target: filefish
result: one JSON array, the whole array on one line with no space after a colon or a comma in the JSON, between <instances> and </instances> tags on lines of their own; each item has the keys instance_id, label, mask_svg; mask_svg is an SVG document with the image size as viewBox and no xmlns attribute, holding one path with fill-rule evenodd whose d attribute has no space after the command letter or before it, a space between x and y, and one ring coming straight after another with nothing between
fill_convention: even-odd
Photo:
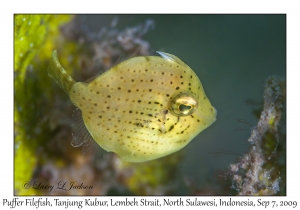
<instances>
[{"instance_id":1,"label":"filefish","mask_svg":"<svg viewBox=\"0 0 300 210\"><path fill-rule=\"evenodd\" d=\"M52 54L48 72L49 76L69 95L70 99L79 110L82 117L83 123L77 127L77 131L72 143L73 146L80 146L92 139L106 151L116 153L122 160L130 162L143 162L159 158L175 152L183 148L196 136L216 120L217 111L211 104L205 93L200 80L192 69L177 57L168 53L157 51L160 56L140 56L131 58L118 64L89 82L76 82L64 69L58 61L56 49Z\"/></svg>"}]
</instances>

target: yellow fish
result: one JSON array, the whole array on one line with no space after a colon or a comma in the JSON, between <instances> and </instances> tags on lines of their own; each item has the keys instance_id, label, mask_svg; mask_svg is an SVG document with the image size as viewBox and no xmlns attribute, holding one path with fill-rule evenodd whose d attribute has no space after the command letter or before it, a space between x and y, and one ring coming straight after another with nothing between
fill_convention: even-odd
<instances>
[{"instance_id":1,"label":"yellow fish","mask_svg":"<svg viewBox=\"0 0 300 210\"><path fill-rule=\"evenodd\" d=\"M122 160L132 162L141 162L156 159L173 153L181 149L203 130L212 124L216 119L217 111L211 104L204 91L201 82L193 70L176 56L162 52L156 52L161 56L142 56L129 59L120 63L88 83L74 81L61 66L58 60L56 51L54 50L48 70L49 76L53 78L69 96L74 105L81 110L83 122L88 132L92 137L104 150L116 153ZM77 145L84 144L86 138L77 140Z\"/></svg>"}]
</instances>

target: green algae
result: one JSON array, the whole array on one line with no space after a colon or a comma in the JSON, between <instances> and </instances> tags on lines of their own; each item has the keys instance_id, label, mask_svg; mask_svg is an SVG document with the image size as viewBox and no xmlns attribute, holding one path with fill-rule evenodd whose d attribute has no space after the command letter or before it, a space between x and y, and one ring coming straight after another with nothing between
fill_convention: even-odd
<instances>
[{"instance_id":1,"label":"green algae","mask_svg":"<svg viewBox=\"0 0 300 210\"><path fill-rule=\"evenodd\" d=\"M49 84L45 68L47 62L50 56L50 52L47 56L43 53L55 47L55 38L59 33L59 25L70 20L71 16L67 15L15 15L14 20L14 100L14 137L15 142L14 167L15 194L20 195L28 195L39 194L33 188L25 189L24 184L31 179L37 164L36 151L41 142L45 140L45 135L50 132L46 125L46 119L42 117L43 111L47 110L47 103L51 99L50 94L46 91L49 87ZM48 86L48 88L42 88Z\"/></svg>"}]
</instances>

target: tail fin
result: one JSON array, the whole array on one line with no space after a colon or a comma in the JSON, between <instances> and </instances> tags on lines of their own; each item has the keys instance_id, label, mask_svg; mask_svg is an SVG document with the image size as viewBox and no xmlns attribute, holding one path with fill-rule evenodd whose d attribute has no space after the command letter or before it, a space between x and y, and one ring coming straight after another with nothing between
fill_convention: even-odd
<instances>
[{"instance_id":1,"label":"tail fin","mask_svg":"<svg viewBox=\"0 0 300 210\"><path fill-rule=\"evenodd\" d=\"M71 88L75 82L75 80L69 75L67 73L62 67L58 60L57 56L57 52L55 49L52 54L52 55L48 69L48 75L52 78L53 78L56 83L68 94L69 94Z\"/></svg>"}]
</instances>

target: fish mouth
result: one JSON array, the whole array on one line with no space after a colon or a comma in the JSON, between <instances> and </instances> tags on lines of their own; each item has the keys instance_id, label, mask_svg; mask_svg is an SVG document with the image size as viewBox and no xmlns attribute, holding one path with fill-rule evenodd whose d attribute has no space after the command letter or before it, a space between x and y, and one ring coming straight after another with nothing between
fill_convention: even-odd
<instances>
[{"instance_id":1,"label":"fish mouth","mask_svg":"<svg viewBox=\"0 0 300 210\"><path fill-rule=\"evenodd\" d=\"M211 105L212 111L209 113L200 113L202 112L198 113L200 112L197 113L200 118L204 120L207 124L207 127L212 124L212 123L216 121L217 117L217 110L212 106Z\"/></svg>"},{"instance_id":2,"label":"fish mouth","mask_svg":"<svg viewBox=\"0 0 300 210\"><path fill-rule=\"evenodd\" d=\"M214 115L216 119L217 115L217 109L216 111L215 107L212 106L212 107L214 111L212 111L216 114Z\"/></svg>"}]
</instances>

